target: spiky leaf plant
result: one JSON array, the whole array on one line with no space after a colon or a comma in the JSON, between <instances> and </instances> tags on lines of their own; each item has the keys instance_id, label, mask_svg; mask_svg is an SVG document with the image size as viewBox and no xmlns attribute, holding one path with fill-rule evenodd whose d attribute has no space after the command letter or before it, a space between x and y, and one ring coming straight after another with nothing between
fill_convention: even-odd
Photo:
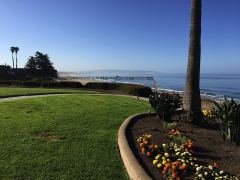
<instances>
[{"instance_id":1,"label":"spiky leaf plant","mask_svg":"<svg viewBox=\"0 0 240 180\"><path fill-rule=\"evenodd\" d=\"M215 107L211 110L213 110L214 117L215 116L220 128L222 134L224 139L232 141L235 141L236 143L240 143L240 103L232 99L230 100L226 98L225 99L223 102L215 102Z\"/></svg>"}]
</instances>

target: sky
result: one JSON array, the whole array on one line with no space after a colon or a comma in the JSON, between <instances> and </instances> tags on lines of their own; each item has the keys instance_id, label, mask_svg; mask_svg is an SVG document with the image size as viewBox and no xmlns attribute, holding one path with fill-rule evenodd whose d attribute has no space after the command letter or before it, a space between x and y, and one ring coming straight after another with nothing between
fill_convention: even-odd
<instances>
[{"instance_id":1,"label":"sky","mask_svg":"<svg viewBox=\"0 0 240 180\"><path fill-rule=\"evenodd\" d=\"M51 59L58 71L82 71L107 69L156 71L164 73L186 73L189 40L190 12L190 0L10 0L0 0L0 64L7 64L12 65L10 46L16 46L20 48L18 67L24 67L28 58L38 51L49 54ZM201 73L239 73L240 65L240 0L203 0L202 35L202 50Z\"/></svg>"}]
</instances>

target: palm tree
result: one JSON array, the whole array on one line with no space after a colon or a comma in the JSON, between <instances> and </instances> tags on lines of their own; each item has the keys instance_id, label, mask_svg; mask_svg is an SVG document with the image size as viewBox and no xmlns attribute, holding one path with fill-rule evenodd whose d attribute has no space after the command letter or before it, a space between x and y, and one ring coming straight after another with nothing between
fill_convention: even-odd
<instances>
[{"instance_id":1,"label":"palm tree","mask_svg":"<svg viewBox=\"0 0 240 180\"><path fill-rule=\"evenodd\" d=\"M201 27L202 1L200 0L192 0L191 15L190 39L189 51L188 56L188 61L187 74L184 94L183 99L183 106L186 111L187 115L187 120L190 122L200 122L202 118L201 105L201 101L199 84L200 78L200 70L201 48Z\"/></svg>"},{"instance_id":2,"label":"palm tree","mask_svg":"<svg viewBox=\"0 0 240 180\"><path fill-rule=\"evenodd\" d=\"M12 54L12 60L13 64L12 68L14 68L14 59L13 54L15 51L15 47L11 47L10 50Z\"/></svg>"},{"instance_id":3,"label":"palm tree","mask_svg":"<svg viewBox=\"0 0 240 180\"><path fill-rule=\"evenodd\" d=\"M16 70L17 68L17 54L19 50L19 48L17 47L13 48L15 49L16 57Z\"/></svg>"}]
</instances>

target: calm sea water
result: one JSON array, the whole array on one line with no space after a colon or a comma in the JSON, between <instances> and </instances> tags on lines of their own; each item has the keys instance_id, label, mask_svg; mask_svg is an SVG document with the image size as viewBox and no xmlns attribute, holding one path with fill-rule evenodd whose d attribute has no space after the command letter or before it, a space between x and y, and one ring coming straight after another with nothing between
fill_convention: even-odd
<instances>
[{"instance_id":1,"label":"calm sea water","mask_svg":"<svg viewBox=\"0 0 240 180\"><path fill-rule=\"evenodd\" d=\"M231 97L240 100L240 74L202 74L200 82L201 92L202 96L206 96L210 98L219 99L226 97ZM186 78L184 74L164 74L155 72L141 71L94 71L90 72L83 72L75 74L75 76L98 77L102 76L105 77L113 77L117 76L122 77L145 77L152 76L157 83L158 88L162 90L171 91L183 92L185 83L185 78ZM121 80L120 82L128 83L126 82L143 84L152 87L154 82L151 80L137 80ZM113 80L107 80L110 81L115 81Z\"/></svg>"}]
</instances>

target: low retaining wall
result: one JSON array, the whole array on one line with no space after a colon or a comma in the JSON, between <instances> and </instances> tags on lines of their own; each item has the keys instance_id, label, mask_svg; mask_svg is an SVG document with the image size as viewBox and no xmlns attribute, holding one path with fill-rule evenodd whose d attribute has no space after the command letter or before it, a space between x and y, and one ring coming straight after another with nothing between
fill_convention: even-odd
<instances>
[{"instance_id":1,"label":"low retaining wall","mask_svg":"<svg viewBox=\"0 0 240 180\"><path fill-rule=\"evenodd\" d=\"M129 117L125 120L119 129L118 134L118 144L120 152L120 154L130 179L135 180L149 180L153 179L151 177L141 165L133 152L128 141L127 136L128 131L130 126L140 118L145 117L151 115L155 115L154 113L148 114L150 113L140 113L142 114L137 114Z\"/></svg>"}]
</instances>

